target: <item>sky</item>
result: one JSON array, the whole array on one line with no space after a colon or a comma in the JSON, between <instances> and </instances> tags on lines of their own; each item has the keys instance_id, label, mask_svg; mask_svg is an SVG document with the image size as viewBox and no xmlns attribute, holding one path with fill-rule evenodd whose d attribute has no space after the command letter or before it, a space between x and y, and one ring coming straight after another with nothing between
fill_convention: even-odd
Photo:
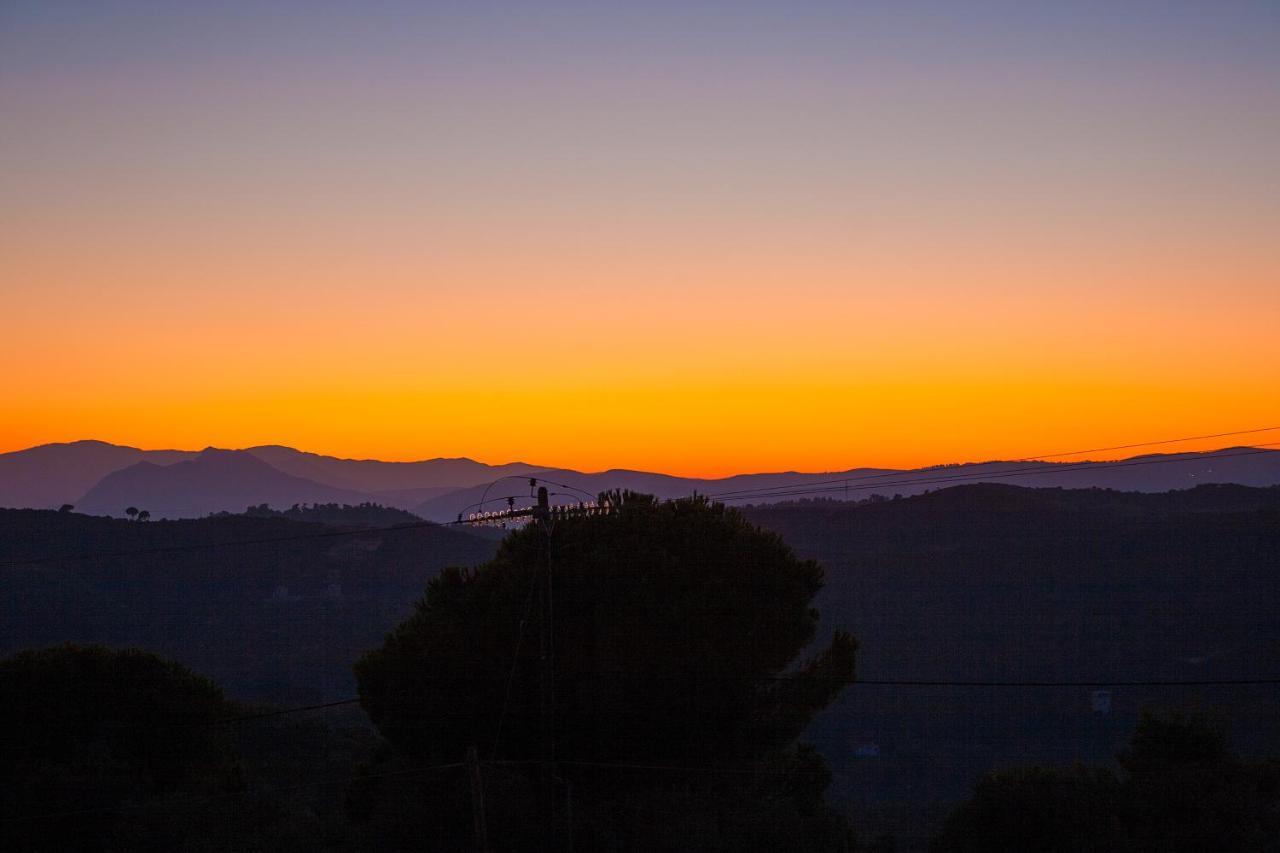
<instances>
[{"instance_id":1,"label":"sky","mask_svg":"<svg viewBox=\"0 0 1280 853\"><path fill-rule=\"evenodd\" d=\"M1280 4L1273 2L664 2L629 3L39 2L0 2L0 451L88 437L150 448L282 444L342 456L406 460L443 456L711 476L762 470L824 470L1003 458L1280 424Z\"/></svg>"}]
</instances>

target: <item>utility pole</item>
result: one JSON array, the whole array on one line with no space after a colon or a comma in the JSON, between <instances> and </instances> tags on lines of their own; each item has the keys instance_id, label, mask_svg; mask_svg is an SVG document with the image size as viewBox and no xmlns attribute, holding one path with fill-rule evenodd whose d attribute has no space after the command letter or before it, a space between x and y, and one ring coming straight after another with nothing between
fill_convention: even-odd
<instances>
[{"instance_id":1,"label":"utility pole","mask_svg":"<svg viewBox=\"0 0 1280 853\"><path fill-rule=\"evenodd\" d=\"M537 493L537 504L533 513L534 522L544 534L545 546L544 576L540 596L540 681L541 731L543 743L542 788L544 826L543 849L549 853L556 851L555 736L554 651L553 620L553 596L551 550L552 518L547 487L539 486Z\"/></svg>"},{"instance_id":2,"label":"utility pole","mask_svg":"<svg viewBox=\"0 0 1280 853\"><path fill-rule=\"evenodd\" d=\"M552 532L556 520L607 515L617 510L607 498L598 504L594 500L580 501L574 506L550 507L548 488L539 485L535 477L529 480L531 491L536 488L536 506L516 509L514 497L507 497L507 510L494 512L484 510L487 500L471 506L477 509L464 517L465 510L459 513L456 524L502 525L522 519L530 519L534 527L542 532L544 546L542 583L538 584L540 641L539 649L540 679L539 692L541 724L540 796L543 819L542 849L548 853L560 853L565 846L572 851L572 791L567 789L564 813L566 820L564 845L560 842L561 825L557 818L557 782L566 782L557 776L556 758L554 622L552 555ZM473 778L473 792L479 790ZM477 825L478 840L482 827Z\"/></svg>"},{"instance_id":3,"label":"utility pole","mask_svg":"<svg viewBox=\"0 0 1280 853\"><path fill-rule=\"evenodd\" d=\"M565 848L568 853L573 853L573 789L571 784L567 780L563 780L565 787L565 829L566 839Z\"/></svg>"},{"instance_id":4,"label":"utility pole","mask_svg":"<svg viewBox=\"0 0 1280 853\"><path fill-rule=\"evenodd\" d=\"M481 771L476 746L470 746L466 754L466 764L470 780L475 836L475 845L476 853L490 853L490 849L488 844Z\"/></svg>"}]
</instances>

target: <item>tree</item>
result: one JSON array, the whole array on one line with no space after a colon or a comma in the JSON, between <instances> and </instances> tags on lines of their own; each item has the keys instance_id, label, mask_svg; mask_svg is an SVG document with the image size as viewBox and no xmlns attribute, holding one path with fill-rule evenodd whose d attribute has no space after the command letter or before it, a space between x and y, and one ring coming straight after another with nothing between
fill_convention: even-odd
<instances>
[{"instance_id":1,"label":"tree","mask_svg":"<svg viewBox=\"0 0 1280 853\"><path fill-rule=\"evenodd\" d=\"M1231 851L1280 850L1280 770L1275 763L1245 765L1227 751L1224 737L1203 719L1146 713L1141 718L1127 748L1119 754L1122 778L1105 769L1078 766L1068 771L1034 768L992 773L976 786L974 796L951 814L932 848L940 853L1002 849L1053 851L1115 850L1138 851Z\"/></svg>"},{"instance_id":2,"label":"tree","mask_svg":"<svg viewBox=\"0 0 1280 853\"><path fill-rule=\"evenodd\" d=\"M971 799L952 812L932 849L949 853L984 853L995 850L1018 850L1069 853L1080 851L1125 849L1122 821L1122 793L1119 780L1110 771L1078 765L1070 769L1023 768L992 772L978 783Z\"/></svg>"},{"instance_id":3,"label":"tree","mask_svg":"<svg viewBox=\"0 0 1280 853\"><path fill-rule=\"evenodd\" d=\"M139 511L137 515L137 521L148 521L151 515L149 511L144 509Z\"/></svg>"},{"instance_id":4,"label":"tree","mask_svg":"<svg viewBox=\"0 0 1280 853\"><path fill-rule=\"evenodd\" d=\"M138 508L131 506L125 509L125 513L130 519L134 519L138 516L139 512Z\"/></svg>"},{"instance_id":5,"label":"tree","mask_svg":"<svg viewBox=\"0 0 1280 853\"><path fill-rule=\"evenodd\" d=\"M1228 750L1224 734L1203 717L1144 714L1128 746L1119 756L1119 763L1129 777L1132 833L1139 849L1167 851L1232 850L1280 850L1280 775L1275 764L1250 765L1241 761Z\"/></svg>"},{"instance_id":6,"label":"tree","mask_svg":"<svg viewBox=\"0 0 1280 853\"><path fill-rule=\"evenodd\" d=\"M806 724L853 678L856 644L851 635L838 634L814 656L797 665L797 658L815 636L819 614L809 606L824 580L816 562L798 559L779 537L748 524L738 512L699 498L663 503L639 494L614 494L615 514L556 521L549 541L535 525L509 534L492 561L474 570L448 569L430 583L414 614L355 666L362 704L383 735L409 760L432 764L457 761L469 744L502 758L520 761L543 757L538 696L538 624L533 605L551 554L553 586L555 734L562 775L575 791L575 840L585 848L632 843L653 849L697 837L701 849L764 849L770 842L768 830L788 832L787 844L812 833L815 849L840 842L840 829L821 802L827 774L818 756L795 745ZM676 766L735 771L771 769L777 773L642 773L570 762Z\"/></svg>"},{"instance_id":7,"label":"tree","mask_svg":"<svg viewBox=\"0 0 1280 853\"><path fill-rule=\"evenodd\" d=\"M22 653L0 662L0 726L9 745L0 766L0 783L7 795L0 799L7 850L96 849L111 847L113 834L129 822L132 808L173 796L226 791L237 785L234 768L223 730L211 725L224 714L223 697L216 686L179 665L145 652L69 645ZM72 813L41 819L40 814Z\"/></svg>"},{"instance_id":8,"label":"tree","mask_svg":"<svg viewBox=\"0 0 1280 853\"><path fill-rule=\"evenodd\" d=\"M61 513L70 513L74 508L74 504L65 503L60 506L58 512Z\"/></svg>"}]
</instances>

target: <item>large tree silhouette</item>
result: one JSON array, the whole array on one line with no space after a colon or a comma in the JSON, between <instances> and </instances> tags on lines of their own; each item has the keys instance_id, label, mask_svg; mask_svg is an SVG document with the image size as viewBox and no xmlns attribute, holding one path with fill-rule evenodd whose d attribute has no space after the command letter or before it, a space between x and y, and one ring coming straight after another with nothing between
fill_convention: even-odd
<instances>
[{"instance_id":1,"label":"large tree silhouette","mask_svg":"<svg viewBox=\"0 0 1280 853\"><path fill-rule=\"evenodd\" d=\"M794 745L807 723L853 676L856 642L842 633L806 661L797 660L815 636L819 615L809 604L824 582L817 563L798 559L779 537L748 524L738 512L699 498L665 503L637 494L614 495L612 515L555 521L549 538L536 526L511 533L492 561L474 570L450 569L432 581L413 615L356 665L362 703L376 725L401 754L424 764L457 761L470 744L501 760L541 759L545 754L540 734L538 594L551 560L556 752L563 777L579 791L578 814L589 827L593 806L609 801L612 843L599 836L592 842L619 848L680 842L660 837L663 830L699 811L716 826L710 829L693 819L682 831L704 849L764 842L732 818L783 804L790 818L775 814L774 828L818 822L814 846L831 834L820 796L827 777L819 757ZM621 814L636 816L628 844L616 839ZM696 771L644 771L596 764L700 768ZM687 794L679 808L670 801L674 785ZM644 810L660 799L666 817Z\"/></svg>"},{"instance_id":2,"label":"large tree silhouette","mask_svg":"<svg viewBox=\"0 0 1280 853\"><path fill-rule=\"evenodd\" d=\"M8 850L95 850L128 847L119 834L149 827L147 808L168 798L226 792L238 782L223 732L213 725L225 711L221 691L212 683L177 664L145 652L67 645L38 651L25 651L0 662L0 725L8 742L0 769L0 808ZM151 832L147 849L166 849Z\"/></svg>"}]
</instances>

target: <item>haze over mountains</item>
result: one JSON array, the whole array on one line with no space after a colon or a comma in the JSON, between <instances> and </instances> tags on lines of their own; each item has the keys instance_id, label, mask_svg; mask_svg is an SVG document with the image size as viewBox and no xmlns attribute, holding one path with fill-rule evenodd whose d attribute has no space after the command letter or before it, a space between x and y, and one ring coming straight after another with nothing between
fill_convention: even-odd
<instances>
[{"instance_id":1,"label":"haze over mountains","mask_svg":"<svg viewBox=\"0 0 1280 853\"><path fill-rule=\"evenodd\" d=\"M1158 493L1214 482L1256 486L1280 485L1280 451L1230 447L1211 453L1160 454L1133 457L1120 463L998 461L907 470L864 468L818 473L748 473L720 479L691 478L621 469L590 473L518 462L494 466L464 458L442 458L411 462L340 459L273 445L236 450L143 450L96 441L51 444L0 455L0 507L55 508L67 502L87 514L121 516L129 505L147 509L153 518L192 518L222 511L237 512L262 503L280 509L301 503L376 503L407 510L429 520L446 521L473 507L484 495L491 500L511 496L525 504L530 488L523 478L534 474L552 484L553 502L573 502L609 489L628 489L671 498L697 493L760 504L805 497L794 492L808 488L824 489L818 496L840 499L860 499L874 493L907 496L965 482L1010 482L1029 487L1099 488ZM501 500L484 508L500 508Z\"/></svg>"}]
</instances>

